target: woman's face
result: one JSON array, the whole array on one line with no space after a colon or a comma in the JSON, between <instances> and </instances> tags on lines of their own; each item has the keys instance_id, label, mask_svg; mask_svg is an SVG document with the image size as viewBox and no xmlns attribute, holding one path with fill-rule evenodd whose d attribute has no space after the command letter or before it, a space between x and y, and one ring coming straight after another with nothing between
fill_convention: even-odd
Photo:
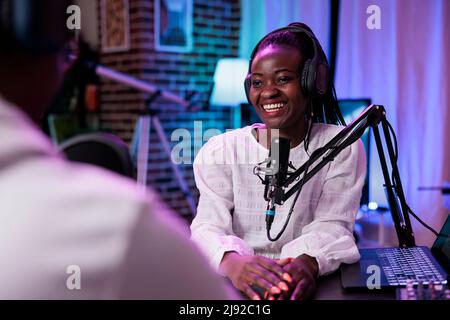
<instances>
[{"instance_id":1,"label":"woman's face","mask_svg":"<svg viewBox=\"0 0 450 320\"><path fill-rule=\"evenodd\" d=\"M249 97L252 104L256 109L258 115L265 124L267 128L285 130L294 130L293 132L301 132L300 128L304 127L306 105L307 101L303 94L300 86L299 71L303 64L303 58L299 50L293 48L281 46L270 46L264 48L257 53L251 65L251 84Z\"/></svg>"}]
</instances>

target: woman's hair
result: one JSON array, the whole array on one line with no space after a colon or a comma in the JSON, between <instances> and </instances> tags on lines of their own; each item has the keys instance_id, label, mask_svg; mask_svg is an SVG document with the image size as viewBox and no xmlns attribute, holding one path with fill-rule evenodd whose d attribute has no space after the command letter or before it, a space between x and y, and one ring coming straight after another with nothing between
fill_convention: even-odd
<instances>
[{"instance_id":1,"label":"woman's hair","mask_svg":"<svg viewBox=\"0 0 450 320\"><path fill-rule=\"evenodd\" d=\"M324 123L345 125L345 122L340 111L337 100L334 85L332 79L329 78L327 92L323 95L315 98L311 98L311 105L307 111L307 117L314 123ZM280 31L269 34L258 44L253 53L253 58L261 50L271 45L288 47L300 50L304 58L303 64L308 59L313 58L314 52L314 44L312 39L304 32L294 32L287 30L280 30ZM317 45L317 54L321 55L322 60L327 61L324 53L320 47L320 45ZM302 24L302 27L313 34L310 28ZM303 65L300 66L299 75L301 76L303 68Z\"/></svg>"}]
</instances>

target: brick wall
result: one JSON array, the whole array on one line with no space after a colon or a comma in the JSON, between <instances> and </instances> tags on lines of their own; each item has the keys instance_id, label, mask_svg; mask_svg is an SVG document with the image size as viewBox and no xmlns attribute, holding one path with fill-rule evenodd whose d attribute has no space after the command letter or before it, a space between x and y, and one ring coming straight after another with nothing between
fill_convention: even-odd
<instances>
[{"instance_id":1,"label":"brick wall","mask_svg":"<svg viewBox=\"0 0 450 320\"><path fill-rule=\"evenodd\" d=\"M157 52L154 47L154 0L129 0L130 26L130 51L115 53L100 53L100 63L104 65L147 81L163 90L168 90L183 97L188 91L195 90L197 93L196 98L200 106L207 101L212 84L215 67L219 57L236 57L238 53L238 46L240 15L240 0L193 0L193 51L188 53ZM145 109L145 102L149 95L109 81L102 80L101 89L101 114L100 121L102 130L114 132L129 143L132 137L135 123L139 112ZM206 109L194 112L185 112L182 107L158 98L151 106L159 111L158 116L169 140L173 131L178 128L187 128L194 138L194 121L202 121L203 131L213 127L223 131L231 126L231 115L229 110L214 110ZM173 176L168 158L160 145L156 132L152 130L149 150L148 183L160 192L164 200L182 215L189 215L190 210ZM179 167L188 183L197 201L198 194L193 178L192 165L180 165ZM179 142L175 141L170 143L172 147Z\"/></svg>"}]
</instances>

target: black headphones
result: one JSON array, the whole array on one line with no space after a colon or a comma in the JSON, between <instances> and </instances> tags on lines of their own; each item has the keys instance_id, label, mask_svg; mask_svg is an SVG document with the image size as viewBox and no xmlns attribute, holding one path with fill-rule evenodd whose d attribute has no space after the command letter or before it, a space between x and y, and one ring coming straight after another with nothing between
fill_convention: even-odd
<instances>
[{"instance_id":1,"label":"black headphones","mask_svg":"<svg viewBox=\"0 0 450 320\"><path fill-rule=\"evenodd\" d=\"M70 31L66 26L66 11L70 1L58 0L0 0L0 48L7 48L10 46L17 46L35 54L44 54L56 52L63 48L70 36Z\"/></svg>"},{"instance_id":2,"label":"black headphones","mask_svg":"<svg viewBox=\"0 0 450 320\"><path fill-rule=\"evenodd\" d=\"M249 95L251 84L251 65L261 42L268 37L268 36L281 31L289 31L295 33L304 33L310 38L313 43L314 54L312 58L305 61L301 77L301 87L305 95L306 95L312 98L324 95L327 91L329 83L329 67L324 53L320 44L311 30L307 25L298 22L294 22L285 27L272 31L261 39L255 47L251 55L249 63L249 70L244 83L247 99L250 103Z\"/></svg>"}]
</instances>

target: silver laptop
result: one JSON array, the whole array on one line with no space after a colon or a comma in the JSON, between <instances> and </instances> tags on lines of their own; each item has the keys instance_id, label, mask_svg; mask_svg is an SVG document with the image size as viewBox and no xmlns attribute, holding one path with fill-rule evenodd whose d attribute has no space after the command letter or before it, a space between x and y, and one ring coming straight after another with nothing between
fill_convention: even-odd
<instances>
[{"instance_id":1,"label":"silver laptop","mask_svg":"<svg viewBox=\"0 0 450 320\"><path fill-rule=\"evenodd\" d=\"M363 249L359 250L361 257L360 261L354 264L345 264L341 266L341 279L342 287L347 290L366 290L374 288L388 289L389 288L393 289L406 286L407 282L415 285L422 284L447 284L450 271L450 214L446 220L431 249L423 246L417 246L405 248L396 247Z\"/></svg>"}]
</instances>

